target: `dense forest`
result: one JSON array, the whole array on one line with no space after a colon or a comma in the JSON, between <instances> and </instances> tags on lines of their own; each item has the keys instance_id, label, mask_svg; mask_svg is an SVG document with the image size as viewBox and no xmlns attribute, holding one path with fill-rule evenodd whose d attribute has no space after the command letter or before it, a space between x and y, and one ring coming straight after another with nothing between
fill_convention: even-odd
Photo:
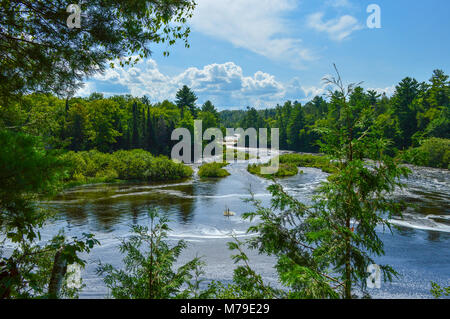
<instances>
[{"instance_id":1,"label":"dense forest","mask_svg":"<svg viewBox=\"0 0 450 319\"><path fill-rule=\"evenodd\" d=\"M197 96L189 87L185 86L177 92L176 100L151 103L148 97L133 97L129 95L115 96L106 98L100 93L94 93L86 98L76 98L60 99L50 94L32 94L25 96L21 102L1 108L0 124L5 127L20 127L24 132L43 137L48 147L76 151L96 150L109 153L119 150L144 149L155 155L163 154L169 156L171 148L178 141L171 141L171 133L174 128L183 127L193 130L194 119L203 120L203 130L212 127L219 127L225 132L225 128L280 128L280 149L304 152L319 152L319 135L316 128L334 113L340 112L339 93L335 91L330 98L317 96L303 105L296 101L288 101L273 108L263 109L250 108L234 111L226 110L218 112L218 108L209 101L200 106L196 106ZM450 86L449 77L440 70L435 70L428 82L423 82L407 77L398 84L392 97L358 87L352 92L349 103L375 109L377 120L387 124L383 135L392 141L389 150L393 156L400 151L411 149L403 154L404 159L416 164L447 168L449 160L448 143L450 136Z\"/></svg>"}]
</instances>

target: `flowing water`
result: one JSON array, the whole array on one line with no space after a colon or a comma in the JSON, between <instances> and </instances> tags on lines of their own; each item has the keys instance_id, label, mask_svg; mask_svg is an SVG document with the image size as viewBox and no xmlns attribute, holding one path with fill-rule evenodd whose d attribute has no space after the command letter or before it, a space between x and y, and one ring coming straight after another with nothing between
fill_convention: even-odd
<instances>
[{"instance_id":1,"label":"flowing water","mask_svg":"<svg viewBox=\"0 0 450 319\"><path fill-rule=\"evenodd\" d=\"M85 232L94 233L102 245L94 248L87 258L89 262L82 275L86 285L81 294L82 298L105 297L109 292L95 272L98 260L120 266L122 257L118 251L120 239L130 235L130 224L148 224L147 207L157 207L162 211L170 213L172 218L170 240L185 239L188 243L188 248L181 256L180 263L196 256L202 256L206 262L205 280L231 280L234 266L226 245L232 233L244 239L250 223L241 219L241 214L252 210L251 205L243 201L251 192L265 204L269 204L270 196L266 189L270 182L246 172L247 161L239 161L225 167L232 175L221 179L199 179L196 174L192 179L183 182L147 184L93 185L74 188L66 191L44 205L56 210L58 214L42 231L44 239L49 238L62 228L68 236L79 235ZM394 195L415 205L402 216L391 221L400 228L392 233L379 229L379 234L385 244L385 256L374 258L378 264L389 264L402 275L391 283L382 283L381 289L369 289L374 298L430 298L430 282L434 281L444 285L450 285L450 172L446 170L412 167L413 173L406 181L407 188ZM304 173L280 180L286 190L304 202L310 201L314 189L328 175L315 168L301 168ZM250 264L269 282L277 286L277 277L273 267L274 259L249 250ZM235 212L236 216L226 217L222 214L226 207Z\"/></svg>"}]
</instances>

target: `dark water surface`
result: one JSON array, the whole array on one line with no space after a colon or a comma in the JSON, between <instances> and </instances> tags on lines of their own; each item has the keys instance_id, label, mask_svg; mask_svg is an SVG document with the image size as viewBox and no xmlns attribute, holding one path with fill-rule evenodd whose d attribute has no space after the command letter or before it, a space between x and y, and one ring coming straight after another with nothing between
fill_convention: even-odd
<instances>
[{"instance_id":1,"label":"dark water surface","mask_svg":"<svg viewBox=\"0 0 450 319\"><path fill-rule=\"evenodd\" d=\"M122 257L118 251L119 239L129 235L129 226L133 224L144 224L148 222L146 207L156 207L172 215L170 240L186 239L190 247L181 256L180 263L197 255L203 256L207 264L205 276L207 280L231 280L234 266L226 246L232 232L239 237L246 237L246 230L250 224L239 216L253 208L241 199L249 197L250 190L265 204L269 203L270 197L266 189L268 181L252 175L246 171L247 161L230 164L226 169L232 174L226 178L200 180L197 176L184 182L149 184L95 185L73 188L43 204L58 211L57 217L43 229L44 241L63 228L68 236L79 235L84 232L93 232L101 243L88 257L89 263L82 276L87 287L81 293L81 298L106 297L108 292L101 279L95 273L97 259L120 267ZM407 211L402 219L392 221L401 228L392 234L380 229L379 233L385 244L386 255L375 259L378 264L391 264L402 276L389 284L382 283L381 289L370 289L375 298L417 298L430 297L430 281L435 281L443 285L450 285L450 174L448 170L444 170L413 167L413 174L406 182L408 186L406 190L400 191L394 195L417 205ZM301 168L305 173L281 180L287 191L307 203L314 189L328 175L315 168ZM277 278L273 268L274 259L249 251L252 266L268 281L276 285ZM226 207L238 214L232 217L224 217L223 212Z\"/></svg>"}]
</instances>

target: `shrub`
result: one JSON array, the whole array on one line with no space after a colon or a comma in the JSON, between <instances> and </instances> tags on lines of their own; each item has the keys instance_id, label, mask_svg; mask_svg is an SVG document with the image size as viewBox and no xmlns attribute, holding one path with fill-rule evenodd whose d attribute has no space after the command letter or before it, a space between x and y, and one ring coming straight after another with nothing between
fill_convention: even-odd
<instances>
[{"instance_id":1,"label":"shrub","mask_svg":"<svg viewBox=\"0 0 450 319\"><path fill-rule=\"evenodd\" d=\"M411 148L404 153L402 158L405 162L416 165L423 166L433 167L438 168L450 169L450 139L436 138L431 138L429 139L423 140L420 146L415 148Z\"/></svg>"},{"instance_id":2,"label":"shrub","mask_svg":"<svg viewBox=\"0 0 450 319\"><path fill-rule=\"evenodd\" d=\"M160 214L154 209L150 209L148 213L150 219L149 226L131 225L132 234L129 238L121 240L120 251L124 256L123 261L124 269L116 269L113 265L100 263L97 271L99 275L104 275L104 282L109 289L113 298L120 299L155 299L186 298L196 296L199 283L196 274L202 273L202 262L198 257L175 269L174 265L181 253L188 245L182 240L175 244L169 243L167 239L170 229L168 225L170 221L167 214Z\"/></svg>"},{"instance_id":3,"label":"shrub","mask_svg":"<svg viewBox=\"0 0 450 319\"><path fill-rule=\"evenodd\" d=\"M68 152L61 157L69 163L69 169L66 177L66 181L69 185L87 183L110 182L121 180L155 181L170 180L175 180L190 177L193 172L191 168L181 163L176 163L164 156L156 157L145 151L136 149L129 151L121 150L112 154L102 153L95 150L86 152Z\"/></svg>"},{"instance_id":4,"label":"shrub","mask_svg":"<svg viewBox=\"0 0 450 319\"><path fill-rule=\"evenodd\" d=\"M298 167L310 167L319 168L323 171L328 173L332 173L336 170L334 167L326 157L316 155L306 154L285 154L278 156L279 162L279 167L278 171L274 174L261 174L261 167L266 167L271 165L272 160L266 164L254 164L248 165L247 171L252 174L267 178L276 177L282 177L293 176L298 173Z\"/></svg>"},{"instance_id":5,"label":"shrub","mask_svg":"<svg viewBox=\"0 0 450 319\"><path fill-rule=\"evenodd\" d=\"M298 170L297 166L291 164L281 163L279 165L278 171L274 174L261 174L261 167L266 167L270 165L268 164L249 164L247 168L248 172L252 174L260 176L265 178L278 177L284 177L293 176L297 174Z\"/></svg>"},{"instance_id":6,"label":"shrub","mask_svg":"<svg viewBox=\"0 0 450 319\"><path fill-rule=\"evenodd\" d=\"M331 173L335 171L334 167L326 157L317 155L307 154L297 154L294 153L290 154L284 154L279 157L279 163L288 163L296 166L305 167L311 167L318 168L326 172Z\"/></svg>"},{"instance_id":7,"label":"shrub","mask_svg":"<svg viewBox=\"0 0 450 319\"><path fill-rule=\"evenodd\" d=\"M198 175L201 177L225 177L231 174L227 170L223 169L223 167L229 164L225 163L222 163L215 162L211 163L206 163L199 167Z\"/></svg>"}]
</instances>

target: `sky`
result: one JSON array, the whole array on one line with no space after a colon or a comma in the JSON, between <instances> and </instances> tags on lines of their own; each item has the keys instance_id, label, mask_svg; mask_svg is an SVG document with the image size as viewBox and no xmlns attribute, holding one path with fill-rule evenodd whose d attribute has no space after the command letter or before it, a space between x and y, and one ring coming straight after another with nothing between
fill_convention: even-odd
<instances>
[{"instance_id":1,"label":"sky","mask_svg":"<svg viewBox=\"0 0 450 319\"><path fill-rule=\"evenodd\" d=\"M324 95L327 91L322 79L333 72L333 62L337 65L345 83L363 82L362 87L392 95L398 82L408 76L424 81L430 79L433 69L442 69L446 74L450 74L450 0L374 0L370 1L358 0L196 0L197 4L193 17L188 22L191 29L189 38L190 48L185 48L183 42L169 47L151 44L152 56L131 67L108 69L103 73L86 80L86 84L76 95L86 96L94 92L100 92L107 96L119 94L147 95L152 103L167 99L173 101L177 90L186 84L198 95L198 106L210 99L218 109L242 109L248 106L258 108L273 107L288 100L306 102L318 95ZM366 11L371 4L377 5L380 10L380 28L370 28L374 11ZM168 57L162 56L165 50L171 51Z\"/></svg>"}]
</instances>

